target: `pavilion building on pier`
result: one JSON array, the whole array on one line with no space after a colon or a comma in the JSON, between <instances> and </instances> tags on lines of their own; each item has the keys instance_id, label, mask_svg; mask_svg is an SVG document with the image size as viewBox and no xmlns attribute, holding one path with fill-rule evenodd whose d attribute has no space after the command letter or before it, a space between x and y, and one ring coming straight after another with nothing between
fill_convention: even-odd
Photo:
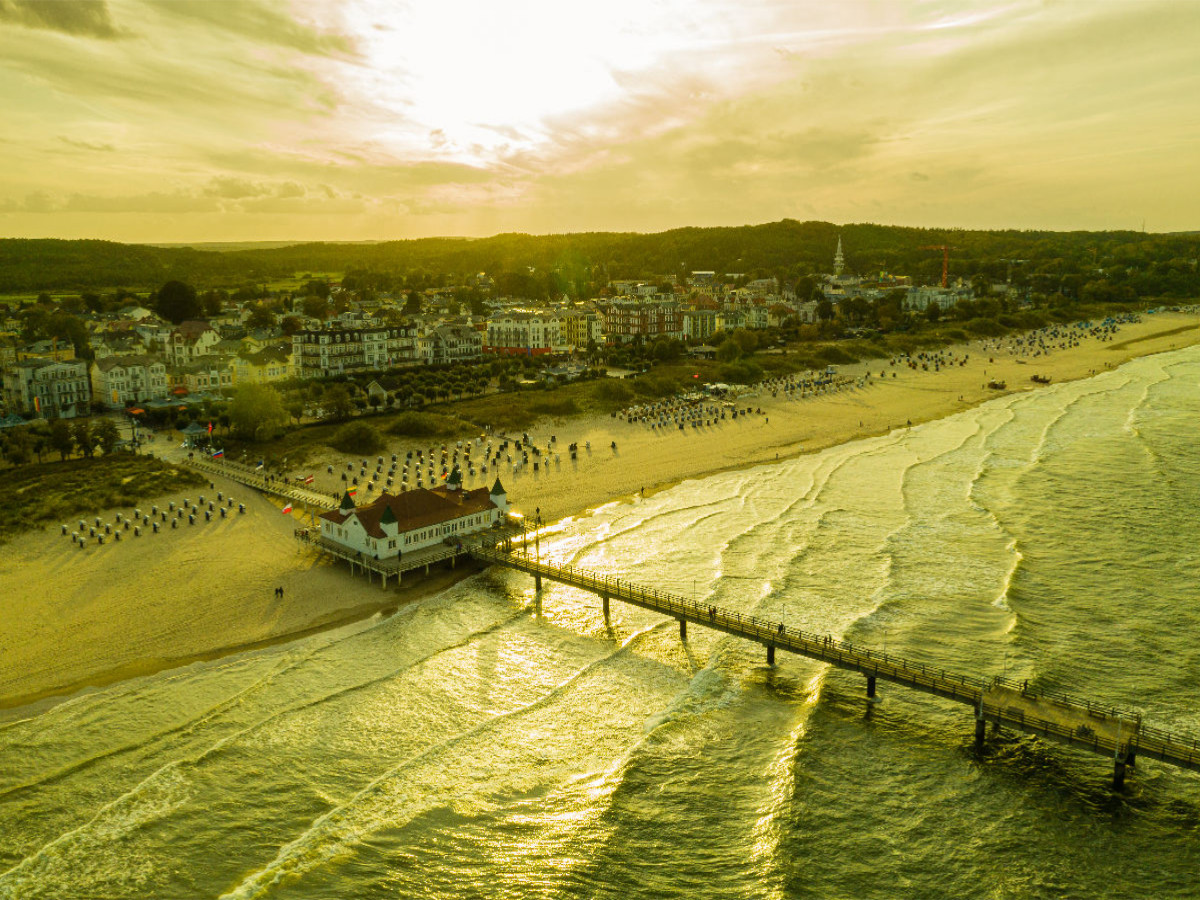
<instances>
[{"instance_id":1,"label":"pavilion building on pier","mask_svg":"<svg viewBox=\"0 0 1200 900\"><path fill-rule=\"evenodd\" d=\"M403 491L397 494L385 493L369 504L357 507L350 493L345 494L337 509L320 514L320 534L323 539L369 558L381 559L392 558L443 543L447 540L484 530L503 520L508 510L507 496L498 477L492 488L462 489L461 476L456 467L444 485L433 488Z\"/></svg>"}]
</instances>

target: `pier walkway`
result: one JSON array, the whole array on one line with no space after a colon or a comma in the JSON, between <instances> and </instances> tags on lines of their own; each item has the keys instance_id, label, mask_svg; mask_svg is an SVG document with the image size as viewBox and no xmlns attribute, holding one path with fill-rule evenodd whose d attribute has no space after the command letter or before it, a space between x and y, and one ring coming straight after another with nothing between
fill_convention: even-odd
<instances>
[{"instance_id":1,"label":"pier walkway","mask_svg":"<svg viewBox=\"0 0 1200 900\"><path fill-rule=\"evenodd\" d=\"M821 635L707 604L699 604L677 595L570 565L553 565L511 550L512 544L480 542L469 545L469 553L481 562L497 564L533 575L538 590L543 578L601 595L606 623L611 599L619 600L678 619L681 637L686 640L688 622L765 645L768 664L774 665L776 649L798 654L865 675L867 697L874 698L878 679L968 705L975 711L975 746L982 746L987 723L1039 736L1113 758L1115 788L1123 785L1126 767L1134 765L1136 757L1146 757L1200 772L1200 739L1145 726L1139 714L1089 700L1051 692L1033 690L1000 677L978 678Z\"/></svg>"},{"instance_id":2,"label":"pier walkway","mask_svg":"<svg viewBox=\"0 0 1200 900\"><path fill-rule=\"evenodd\" d=\"M223 477L253 488L262 493L272 495L307 508L327 509L337 504L338 497L314 491L295 482L285 482L280 479L265 475L259 470L242 463L207 457L182 460L184 464L205 475Z\"/></svg>"}]
</instances>

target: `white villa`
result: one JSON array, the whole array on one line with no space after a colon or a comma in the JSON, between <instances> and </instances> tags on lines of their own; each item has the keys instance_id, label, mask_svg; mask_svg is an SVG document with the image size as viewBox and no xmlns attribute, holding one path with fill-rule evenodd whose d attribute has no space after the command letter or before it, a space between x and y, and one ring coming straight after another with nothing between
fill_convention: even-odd
<instances>
[{"instance_id":1,"label":"white villa","mask_svg":"<svg viewBox=\"0 0 1200 900\"><path fill-rule=\"evenodd\" d=\"M464 491L461 487L461 476L456 468L445 485L430 489L417 489L394 494L384 493L372 503L357 508L348 492L338 508L321 514L321 537L348 550L360 552L367 558L386 559L440 544L447 538L481 531L502 520L508 509L505 491L498 477L491 489L485 488Z\"/></svg>"}]
</instances>

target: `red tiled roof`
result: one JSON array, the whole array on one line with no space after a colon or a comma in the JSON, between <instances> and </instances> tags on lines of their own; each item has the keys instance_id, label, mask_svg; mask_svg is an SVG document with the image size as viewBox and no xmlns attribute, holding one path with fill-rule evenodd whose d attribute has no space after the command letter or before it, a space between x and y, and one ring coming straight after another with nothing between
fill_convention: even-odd
<instances>
[{"instance_id":1,"label":"red tiled roof","mask_svg":"<svg viewBox=\"0 0 1200 900\"><path fill-rule=\"evenodd\" d=\"M334 510L322 513L320 517L336 524L343 524L354 514L367 532L373 538L385 538L380 521L386 509L390 509L398 524L401 533L449 521L495 508L487 487L464 491L452 491L445 488L407 490L397 495L385 493L372 503L358 508L351 513L344 513Z\"/></svg>"}]
</instances>

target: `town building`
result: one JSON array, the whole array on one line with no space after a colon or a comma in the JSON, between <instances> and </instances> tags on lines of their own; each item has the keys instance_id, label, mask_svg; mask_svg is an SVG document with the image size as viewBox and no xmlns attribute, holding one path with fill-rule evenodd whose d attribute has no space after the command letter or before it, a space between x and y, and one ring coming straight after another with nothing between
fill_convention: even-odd
<instances>
[{"instance_id":1,"label":"town building","mask_svg":"<svg viewBox=\"0 0 1200 900\"><path fill-rule=\"evenodd\" d=\"M491 489L484 487L464 491L461 486L461 474L455 468L445 485L430 489L415 489L395 494L385 493L371 503L358 507L349 493L344 496L338 508L321 514L320 534L323 539L349 551L361 553L365 558L378 559L394 558L489 528L503 519L509 508L504 489L498 477Z\"/></svg>"},{"instance_id":2,"label":"town building","mask_svg":"<svg viewBox=\"0 0 1200 900\"><path fill-rule=\"evenodd\" d=\"M559 315L553 312L536 312L515 310L495 316L488 320L483 352L492 354L536 356L556 352L562 352L565 348Z\"/></svg>"},{"instance_id":3,"label":"town building","mask_svg":"<svg viewBox=\"0 0 1200 900\"><path fill-rule=\"evenodd\" d=\"M230 357L210 356L184 366L169 367L167 371L168 380L172 394L216 393L224 389L232 389L234 376Z\"/></svg>"},{"instance_id":4,"label":"town building","mask_svg":"<svg viewBox=\"0 0 1200 900\"><path fill-rule=\"evenodd\" d=\"M603 323L600 314L592 309L571 309L563 311L560 321L563 341L567 352L586 351L589 346L601 346L604 342Z\"/></svg>"},{"instance_id":5,"label":"town building","mask_svg":"<svg viewBox=\"0 0 1200 900\"><path fill-rule=\"evenodd\" d=\"M147 356L109 356L95 361L91 364L90 375L92 395L96 401L110 408L119 408L127 404L166 399L169 391L165 364L160 360Z\"/></svg>"},{"instance_id":6,"label":"town building","mask_svg":"<svg viewBox=\"0 0 1200 900\"><path fill-rule=\"evenodd\" d=\"M169 365L184 366L195 360L212 352L216 344L221 340L221 336L208 322L196 320L186 320L164 335L162 346L164 355Z\"/></svg>"},{"instance_id":7,"label":"town building","mask_svg":"<svg viewBox=\"0 0 1200 900\"><path fill-rule=\"evenodd\" d=\"M678 338L682 336L680 306L674 301L659 303L643 303L635 301L614 299L603 310L603 325L606 338L609 343L628 343L637 339L648 341L661 337Z\"/></svg>"},{"instance_id":8,"label":"town building","mask_svg":"<svg viewBox=\"0 0 1200 900\"><path fill-rule=\"evenodd\" d=\"M233 357L230 364L232 371L232 380L234 385L246 383L266 383L283 380L292 376L292 354L287 344L271 346L256 352L244 350Z\"/></svg>"},{"instance_id":9,"label":"town building","mask_svg":"<svg viewBox=\"0 0 1200 900\"><path fill-rule=\"evenodd\" d=\"M91 397L87 362L80 360L56 361L45 359L31 359L17 362L4 372L3 381L5 402L10 410L27 415L39 415L44 418L70 418L87 413Z\"/></svg>"},{"instance_id":10,"label":"town building","mask_svg":"<svg viewBox=\"0 0 1200 900\"><path fill-rule=\"evenodd\" d=\"M432 328L419 338L418 343L420 361L429 365L438 365L477 361L482 358L484 339L483 333L473 327L448 325Z\"/></svg>"},{"instance_id":11,"label":"town building","mask_svg":"<svg viewBox=\"0 0 1200 900\"><path fill-rule=\"evenodd\" d=\"M353 328L305 329L293 335L292 363L295 375L302 378L330 376L359 371L376 371L415 363L417 344L415 327L406 325L381 326Z\"/></svg>"},{"instance_id":12,"label":"town building","mask_svg":"<svg viewBox=\"0 0 1200 900\"><path fill-rule=\"evenodd\" d=\"M61 362L72 360L76 358L75 347L70 341L59 341L55 338L32 343L17 349L17 360L32 360L37 359Z\"/></svg>"}]
</instances>

